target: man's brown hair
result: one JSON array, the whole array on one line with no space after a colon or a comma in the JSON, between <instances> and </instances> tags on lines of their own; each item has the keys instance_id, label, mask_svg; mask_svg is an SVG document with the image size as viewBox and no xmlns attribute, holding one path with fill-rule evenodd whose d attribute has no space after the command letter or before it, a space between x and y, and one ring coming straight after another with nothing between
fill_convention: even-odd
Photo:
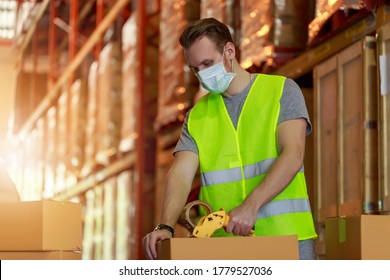
<instances>
[{"instance_id":1,"label":"man's brown hair","mask_svg":"<svg viewBox=\"0 0 390 280\"><path fill-rule=\"evenodd\" d=\"M205 36L215 43L218 50L222 53L224 46L229 42L233 42L232 36L227 26L214 18L204 18L199 20L193 21L188 24L182 33L179 39L180 45L185 49L190 48L193 43L199 39Z\"/></svg>"}]
</instances>

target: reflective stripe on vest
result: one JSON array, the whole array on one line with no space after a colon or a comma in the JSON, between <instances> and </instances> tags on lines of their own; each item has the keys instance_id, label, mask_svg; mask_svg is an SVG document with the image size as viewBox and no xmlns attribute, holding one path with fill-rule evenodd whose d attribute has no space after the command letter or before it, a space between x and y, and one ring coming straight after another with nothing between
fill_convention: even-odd
<instances>
[{"instance_id":1,"label":"reflective stripe on vest","mask_svg":"<svg viewBox=\"0 0 390 280\"><path fill-rule=\"evenodd\" d=\"M311 212L311 208L308 199L288 199L290 200L286 200L272 201L263 206L258 212L257 219L264 218L285 214L303 212Z\"/></svg>"},{"instance_id":2,"label":"reflective stripe on vest","mask_svg":"<svg viewBox=\"0 0 390 280\"><path fill-rule=\"evenodd\" d=\"M241 172L241 168L232 168L230 169L213 171L209 172L205 172L201 173L202 186L208 186L226 183L238 181L242 180ZM245 179L252 178L266 173L272 165L276 159L267 159L257 163L245 166L244 165L244 169ZM304 169L303 165L299 172L304 172Z\"/></svg>"}]
</instances>

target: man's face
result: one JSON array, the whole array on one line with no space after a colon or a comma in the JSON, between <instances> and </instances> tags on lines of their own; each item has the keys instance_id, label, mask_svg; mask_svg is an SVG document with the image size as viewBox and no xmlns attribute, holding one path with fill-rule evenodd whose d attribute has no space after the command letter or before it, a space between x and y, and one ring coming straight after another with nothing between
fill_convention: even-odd
<instances>
[{"instance_id":1,"label":"man's face","mask_svg":"<svg viewBox=\"0 0 390 280\"><path fill-rule=\"evenodd\" d=\"M206 37L203 37L194 42L191 47L185 50L185 54L189 67L196 73L213 65L220 62L222 58L221 53L217 49L215 45L211 40Z\"/></svg>"}]
</instances>

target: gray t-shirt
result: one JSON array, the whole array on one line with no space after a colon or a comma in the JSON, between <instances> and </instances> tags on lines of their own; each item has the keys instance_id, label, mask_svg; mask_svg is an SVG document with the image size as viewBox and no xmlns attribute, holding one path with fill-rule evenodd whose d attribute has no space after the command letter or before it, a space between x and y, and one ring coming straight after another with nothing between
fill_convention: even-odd
<instances>
[{"instance_id":1,"label":"gray t-shirt","mask_svg":"<svg viewBox=\"0 0 390 280\"><path fill-rule=\"evenodd\" d=\"M307 122L306 135L311 134L312 126L309 117L304 98L301 90L294 80L286 78L282 95L280 102L280 112L278 120L278 124L288 120L302 118L306 119ZM251 83L239 94L233 97L224 97L223 99L229 115L235 128L237 127L238 120L244 103L255 78L258 75L253 75ZM187 125L189 112L188 112L185 118L180 138L175 148L173 153L180 151L191 151L198 154L198 150L195 142L189 133Z\"/></svg>"}]
</instances>

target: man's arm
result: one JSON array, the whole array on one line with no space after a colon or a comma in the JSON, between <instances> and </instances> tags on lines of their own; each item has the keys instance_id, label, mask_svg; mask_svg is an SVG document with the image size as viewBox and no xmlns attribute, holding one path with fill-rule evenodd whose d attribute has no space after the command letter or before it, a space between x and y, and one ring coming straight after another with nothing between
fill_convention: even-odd
<instances>
[{"instance_id":1,"label":"man's arm","mask_svg":"<svg viewBox=\"0 0 390 280\"><path fill-rule=\"evenodd\" d=\"M302 168L304 159L305 143L306 129L307 123L305 119L301 118L287 121L280 123L277 128L277 141L279 156L267 173L264 179L252 192L241 205L232 210L229 214L231 219L226 229L228 233L232 232L236 235L248 235L256 221L257 217L257 213L260 208L266 204L286 188L298 171Z\"/></svg>"},{"instance_id":2,"label":"man's arm","mask_svg":"<svg viewBox=\"0 0 390 280\"><path fill-rule=\"evenodd\" d=\"M172 166L167 176L163 200L162 208L161 223L167 224L174 227L184 207L191 189L194 178L199 164L198 155L192 152L186 151L182 151L175 154L175 158Z\"/></svg>"},{"instance_id":3,"label":"man's arm","mask_svg":"<svg viewBox=\"0 0 390 280\"><path fill-rule=\"evenodd\" d=\"M195 176L199 163L198 155L192 152L186 151L180 151L175 154L174 161L167 175L163 199L161 219L160 218L160 223L169 225L174 228L181 213L184 207L191 189L193 180ZM145 253L148 259L157 259L156 245L157 241L163 240L171 237L171 233L166 230L163 229L151 232L143 238L143 245Z\"/></svg>"}]
</instances>

